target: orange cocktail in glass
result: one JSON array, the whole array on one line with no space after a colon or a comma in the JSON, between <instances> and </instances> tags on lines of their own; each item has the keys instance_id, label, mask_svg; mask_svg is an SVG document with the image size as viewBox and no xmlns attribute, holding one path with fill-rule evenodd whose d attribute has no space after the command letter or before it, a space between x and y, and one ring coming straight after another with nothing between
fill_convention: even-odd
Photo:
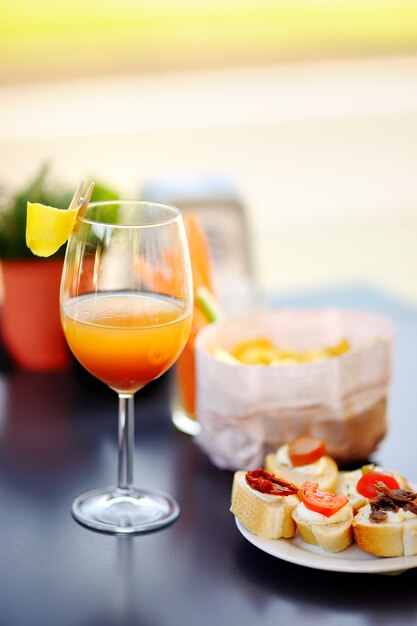
<instances>
[{"instance_id":1,"label":"orange cocktail in glass","mask_svg":"<svg viewBox=\"0 0 417 626\"><path fill-rule=\"evenodd\" d=\"M189 334L190 316L183 302L174 299L131 293L109 293L81 296L68 300L62 309L62 323L67 341L73 353L84 367L93 375L117 391L134 392L161 375L175 362Z\"/></svg>"}]
</instances>

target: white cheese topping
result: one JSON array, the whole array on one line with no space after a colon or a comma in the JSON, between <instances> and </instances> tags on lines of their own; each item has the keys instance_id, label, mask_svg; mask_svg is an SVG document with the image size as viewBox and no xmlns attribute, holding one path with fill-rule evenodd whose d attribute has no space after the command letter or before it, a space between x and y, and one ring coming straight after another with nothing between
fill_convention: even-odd
<instances>
[{"instance_id":1,"label":"white cheese topping","mask_svg":"<svg viewBox=\"0 0 417 626\"><path fill-rule=\"evenodd\" d=\"M315 462L307 465L299 466L294 467L290 460L289 453L289 447L287 443L279 448L276 452L276 457L277 463L293 469L301 474L312 475L319 476L324 474L326 465L325 457L323 456Z\"/></svg>"},{"instance_id":2,"label":"white cheese topping","mask_svg":"<svg viewBox=\"0 0 417 626\"><path fill-rule=\"evenodd\" d=\"M416 519L416 515L411 511L404 511L404 510L400 508L397 512L388 511L387 514L386 522L395 523L400 523L406 520L411 519Z\"/></svg>"},{"instance_id":3,"label":"white cheese topping","mask_svg":"<svg viewBox=\"0 0 417 626\"><path fill-rule=\"evenodd\" d=\"M362 472L360 468L351 472L345 472L343 475L343 483L341 487L340 491L345 494L350 498L356 498L363 497L357 492L356 486L359 480L362 476Z\"/></svg>"}]
</instances>

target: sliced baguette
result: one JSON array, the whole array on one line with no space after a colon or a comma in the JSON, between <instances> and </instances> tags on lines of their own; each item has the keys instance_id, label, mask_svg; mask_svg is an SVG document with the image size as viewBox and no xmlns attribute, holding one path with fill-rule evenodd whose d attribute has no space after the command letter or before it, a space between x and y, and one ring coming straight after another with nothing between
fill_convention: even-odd
<instances>
[{"instance_id":1,"label":"sliced baguette","mask_svg":"<svg viewBox=\"0 0 417 626\"><path fill-rule=\"evenodd\" d=\"M295 467L291 467L279 464L275 453L268 453L265 458L265 469L278 477L299 487L306 481L317 482L321 490L328 491L335 491L338 477L338 467L334 459L327 455L324 456L324 472L319 475L315 475L302 472Z\"/></svg>"},{"instance_id":2,"label":"sliced baguette","mask_svg":"<svg viewBox=\"0 0 417 626\"><path fill-rule=\"evenodd\" d=\"M239 470L234 475L230 510L241 523L250 531L261 538L268 539L290 538L294 536L296 530L296 526L291 514L299 502L298 495L274 496L261 493L249 486L245 478L246 472Z\"/></svg>"},{"instance_id":3,"label":"sliced baguette","mask_svg":"<svg viewBox=\"0 0 417 626\"><path fill-rule=\"evenodd\" d=\"M362 550L373 555L383 557L410 556L417 555L417 514L410 519L395 521L377 522L379 523L372 522L369 518L371 511L371 505L367 504L355 515L352 524L355 541Z\"/></svg>"},{"instance_id":4,"label":"sliced baguette","mask_svg":"<svg viewBox=\"0 0 417 626\"><path fill-rule=\"evenodd\" d=\"M346 505L349 511L349 515L348 519L332 524L330 517L327 522L325 521L315 522L306 520L301 517L297 506L292 515L300 535L304 542L311 544L318 545L324 550L328 552L338 552L342 551L351 545L353 541L352 524L353 512L350 505Z\"/></svg>"}]
</instances>

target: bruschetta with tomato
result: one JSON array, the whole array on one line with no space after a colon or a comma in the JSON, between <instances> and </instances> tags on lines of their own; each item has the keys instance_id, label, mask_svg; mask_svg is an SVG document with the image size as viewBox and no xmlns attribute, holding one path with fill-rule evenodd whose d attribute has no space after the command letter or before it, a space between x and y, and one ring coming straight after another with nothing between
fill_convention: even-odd
<instances>
[{"instance_id":1,"label":"bruschetta with tomato","mask_svg":"<svg viewBox=\"0 0 417 626\"><path fill-rule=\"evenodd\" d=\"M317 482L321 489L330 491L336 489L338 474L338 467L334 459L327 455L326 447L324 443L321 439L305 435L294 438L286 444L278 448L277 452L267 454L265 458L265 469L282 479L292 483L299 487L306 481Z\"/></svg>"},{"instance_id":2,"label":"bruschetta with tomato","mask_svg":"<svg viewBox=\"0 0 417 626\"><path fill-rule=\"evenodd\" d=\"M347 495L355 513L377 495L376 482L382 482L391 489L409 489L410 487L406 478L399 473L373 464L367 464L356 470L339 472L336 488L336 493L343 493Z\"/></svg>"},{"instance_id":3,"label":"bruschetta with tomato","mask_svg":"<svg viewBox=\"0 0 417 626\"><path fill-rule=\"evenodd\" d=\"M324 550L328 552L339 552L350 546L353 541L352 524L353 510L346 495L321 490L318 483L305 481L299 490L300 502L294 510L292 516L296 524L301 537L306 543L319 545Z\"/></svg>"},{"instance_id":4,"label":"bruschetta with tomato","mask_svg":"<svg viewBox=\"0 0 417 626\"><path fill-rule=\"evenodd\" d=\"M384 482L380 481L376 483L377 495L355 515L352 524L354 537L359 547L366 552L381 557L410 556L417 555L417 494L409 489L390 489Z\"/></svg>"},{"instance_id":5,"label":"bruschetta with tomato","mask_svg":"<svg viewBox=\"0 0 417 626\"><path fill-rule=\"evenodd\" d=\"M268 539L290 538L294 536L296 530L296 526L291 514L299 502L298 489L295 485L274 476L262 468L249 471L236 471L234 475L230 510L241 523L250 531L261 538Z\"/></svg>"}]
</instances>

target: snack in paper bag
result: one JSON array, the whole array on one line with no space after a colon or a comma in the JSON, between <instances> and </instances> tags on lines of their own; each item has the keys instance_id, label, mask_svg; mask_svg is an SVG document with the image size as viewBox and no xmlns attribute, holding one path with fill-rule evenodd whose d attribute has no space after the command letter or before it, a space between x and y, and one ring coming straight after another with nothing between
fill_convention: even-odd
<instances>
[{"instance_id":1,"label":"snack in paper bag","mask_svg":"<svg viewBox=\"0 0 417 626\"><path fill-rule=\"evenodd\" d=\"M389 397L389 383L392 376L394 329L390 319L370 312L338 309L298 310L265 310L223 320L206 327L199 333L196 344L197 386L197 412L201 430L195 441L218 467L234 470L262 466L266 455L271 453L301 434L326 440L327 453L338 464L361 462L373 452L387 432L386 410ZM236 356L236 347L261 339L265 349L275 346L290 346L301 355L323 347L333 347L337 353L324 359L291 363L282 366L241 363ZM228 353L232 358L223 358Z\"/></svg>"},{"instance_id":2,"label":"snack in paper bag","mask_svg":"<svg viewBox=\"0 0 417 626\"><path fill-rule=\"evenodd\" d=\"M241 363L251 365L285 365L299 363L304 363L323 360L337 356L349 350L350 346L348 341L344 338L335 345L318 348L312 348L302 351L298 351L294 348L288 347L276 347L266 336L241 342L231 350L231 356ZM219 354L220 347L213 350L214 355Z\"/></svg>"}]
</instances>

